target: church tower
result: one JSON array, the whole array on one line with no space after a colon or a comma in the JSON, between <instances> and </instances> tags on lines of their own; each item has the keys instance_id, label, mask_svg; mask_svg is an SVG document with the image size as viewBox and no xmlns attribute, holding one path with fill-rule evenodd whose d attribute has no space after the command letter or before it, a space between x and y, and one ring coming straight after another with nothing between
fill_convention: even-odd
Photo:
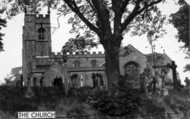
<instances>
[{"instance_id":1,"label":"church tower","mask_svg":"<svg viewBox=\"0 0 190 119\"><path fill-rule=\"evenodd\" d=\"M33 7L34 5L32 1L30 1L30 3L26 6L24 19L23 34L23 47L22 51L23 63L23 77L26 85L27 81L30 80L33 70L35 67L35 58L38 56L42 57L46 57L50 56L51 50L51 31L50 24L50 11L48 8L48 13L46 14L39 14L35 12L36 11L32 9L35 7Z\"/></svg>"}]
</instances>

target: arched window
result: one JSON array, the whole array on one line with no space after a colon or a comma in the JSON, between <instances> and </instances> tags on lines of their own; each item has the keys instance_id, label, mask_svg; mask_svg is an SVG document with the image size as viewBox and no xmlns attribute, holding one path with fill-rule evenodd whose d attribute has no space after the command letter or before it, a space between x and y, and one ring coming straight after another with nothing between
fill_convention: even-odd
<instances>
[{"instance_id":1,"label":"arched window","mask_svg":"<svg viewBox=\"0 0 190 119\"><path fill-rule=\"evenodd\" d=\"M61 77L56 77L53 82L53 86L61 89L63 86L63 81Z\"/></svg>"},{"instance_id":2,"label":"arched window","mask_svg":"<svg viewBox=\"0 0 190 119\"><path fill-rule=\"evenodd\" d=\"M40 79L40 87L43 87L43 81L44 77L42 76Z\"/></svg>"},{"instance_id":3,"label":"arched window","mask_svg":"<svg viewBox=\"0 0 190 119\"><path fill-rule=\"evenodd\" d=\"M129 75L133 75L134 76L139 74L139 64L135 62L131 61L127 63L124 65L124 70L125 74Z\"/></svg>"},{"instance_id":4,"label":"arched window","mask_svg":"<svg viewBox=\"0 0 190 119\"><path fill-rule=\"evenodd\" d=\"M37 85L37 78L35 76L33 79L33 86L36 87Z\"/></svg>"},{"instance_id":5,"label":"arched window","mask_svg":"<svg viewBox=\"0 0 190 119\"><path fill-rule=\"evenodd\" d=\"M76 60L74 62L74 66L75 68L79 68L80 66L80 61Z\"/></svg>"},{"instance_id":6,"label":"arched window","mask_svg":"<svg viewBox=\"0 0 190 119\"><path fill-rule=\"evenodd\" d=\"M97 61L96 60L92 60L91 62L91 66L94 67L98 66L97 65Z\"/></svg>"},{"instance_id":7,"label":"arched window","mask_svg":"<svg viewBox=\"0 0 190 119\"><path fill-rule=\"evenodd\" d=\"M70 78L71 78L71 87L74 88L78 88L78 84L79 86L78 81L79 77L78 74L72 74Z\"/></svg>"},{"instance_id":8,"label":"arched window","mask_svg":"<svg viewBox=\"0 0 190 119\"><path fill-rule=\"evenodd\" d=\"M97 74L96 73L92 73L92 75L93 87L94 88L98 87L98 83Z\"/></svg>"},{"instance_id":9,"label":"arched window","mask_svg":"<svg viewBox=\"0 0 190 119\"><path fill-rule=\"evenodd\" d=\"M42 25L43 24L39 24L41 25L39 29L38 30L38 36L39 40L44 40L45 38L45 30Z\"/></svg>"},{"instance_id":10,"label":"arched window","mask_svg":"<svg viewBox=\"0 0 190 119\"><path fill-rule=\"evenodd\" d=\"M93 89L94 88L104 86L104 84L103 77L101 73L92 73Z\"/></svg>"}]
</instances>

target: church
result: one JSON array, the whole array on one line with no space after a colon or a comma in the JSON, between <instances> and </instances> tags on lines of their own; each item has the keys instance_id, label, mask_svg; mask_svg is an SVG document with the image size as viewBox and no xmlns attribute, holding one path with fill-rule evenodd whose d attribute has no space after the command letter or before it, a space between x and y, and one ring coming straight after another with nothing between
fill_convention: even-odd
<instances>
[{"instance_id":1,"label":"church","mask_svg":"<svg viewBox=\"0 0 190 119\"><path fill-rule=\"evenodd\" d=\"M59 53L56 54L52 52L51 42L51 30L50 11L46 14L40 14L34 13L29 10L25 12L24 24L23 29L23 34L22 65L24 84L26 86L30 85L31 86L49 87L53 86L62 85L66 85L72 88L78 88L86 86L92 87L107 88L107 81L104 64L105 64L105 57L104 53L100 52L85 52L81 53L77 52L63 54ZM121 75L125 75L126 72L133 75L138 75L143 72L146 67L150 67L151 63L150 59L151 55L146 55L137 50L136 48L129 44L128 46L121 48L119 57L120 65L120 69ZM165 54L159 54L162 58L162 64L166 64L171 62L171 59Z\"/></svg>"}]
</instances>

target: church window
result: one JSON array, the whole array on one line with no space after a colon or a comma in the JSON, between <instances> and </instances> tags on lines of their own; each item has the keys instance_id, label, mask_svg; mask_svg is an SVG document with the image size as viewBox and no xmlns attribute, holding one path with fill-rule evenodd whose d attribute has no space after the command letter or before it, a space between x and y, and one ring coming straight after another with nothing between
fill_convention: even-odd
<instances>
[{"instance_id":1,"label":"church window","mask_svg":"<svg viewBox=\"0 0 190 119\"><path fill-rule=\"evenodd\" d=\"M74 60L74 67L76 68L80 67L80 61L76 60L75 62Z\"/></svg>"},{"instance_id":2,"label":"church window","mask_svg":"<svg viewBox=\"0 0 190 119\"><path fill-rule=\"evenodd\" d=\"M33 86L36 87L37 85L37 80L34 76L33 81Z\"/></svg>"},{"instance_id":3,"label":"church window","mask_svg":"<svg viewBox=\"0 0 190 119\"><path fill-rule=\"evenodd\" d=\"M56 77L53 82L53 85L54 87L62 89L63 85L63 81L61 77Z\"/></svg>"},{"instance_id":4,"label":"church window","mask_svg":"<svg viewBox=\"0 0 190 119\"><path fill-rule=\"evenodd\" d=\"M96 60L92 60L91 63L92 67L96 67L97 65L97 61Z\"/></svg>"},{"instance_id":5,"label":"church window","mask_svg":"<svg viewBox=\"0 0 190 119\"><path fill-rule=\"evenodd\" d=\"M43 87L43 81L44 77L42 76L40 79L40 87Z\"/></svg>"},{"instance_id":6,"label":"church window","mask_svg":"<svg viewBox=\"0 0 190 119\"><path fill-rule=\"evenodd\" d=\"M79 87L78 84L79 86L78 81L79 77L78 74L72 74L71 77L71 87L74 88L78 88Z\"/></svg>"},{"instance_id":7,"label":"church window","mask_svg":"<svg viewBox=\"0 0 190 119\"><path fill-rule=\"evenodd\" d=\"M43 24L39 24L41 25L39 29L38 30L38 36L39 40L44 40L45 38L45 30L42 25Z\"/></svg>"},{"instance_id":8,"label":"church window","mask_svg":"<svg viewBox=\"0 0 190 119\"><path fill-rule=\"evenodd\" d=\"M98 73L92 73L93 89L94 88L104 86L104 82L102 74Z\"/></svg>"},{"instance_id":9,"label":"church window","mask_svg":"<svg viewBox=\"0 0 190 119\"><path fill-rule=\"evenodd\" d=\"M127 63L124 65L124 68L125 74L130 75L134 75L132 76L138 75L139 71L139 64L135 62L132 61Z\"/></svg>"}]
</instances>

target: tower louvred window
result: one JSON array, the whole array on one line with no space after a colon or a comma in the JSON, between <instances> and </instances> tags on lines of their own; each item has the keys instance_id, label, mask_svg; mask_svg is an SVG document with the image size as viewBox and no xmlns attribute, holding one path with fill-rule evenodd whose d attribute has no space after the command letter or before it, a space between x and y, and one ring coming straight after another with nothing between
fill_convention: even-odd
<instances>
[{"instance_id":1,"label":"tower louvred window","mask_svg":"<svg viewBox=\"0 0 190 119\"><path fill-rule=\"evenodd\" d=\"M41 26L38 30L39 35L38 36L40 40L44 40L45 38L45 30L42 25L41 23Z\"/></svg>"}]
</instances>

